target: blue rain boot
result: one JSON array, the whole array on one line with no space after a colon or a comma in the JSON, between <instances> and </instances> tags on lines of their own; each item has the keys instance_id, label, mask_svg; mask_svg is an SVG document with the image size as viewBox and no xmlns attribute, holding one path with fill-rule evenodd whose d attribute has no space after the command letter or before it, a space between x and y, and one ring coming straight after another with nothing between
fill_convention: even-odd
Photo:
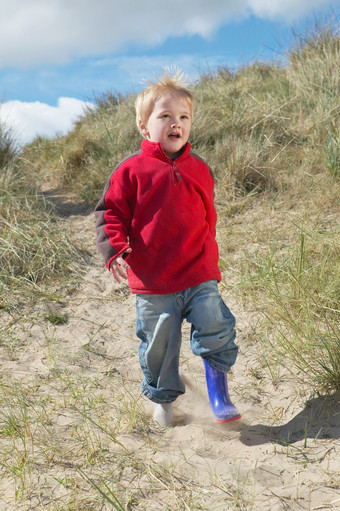
<instances>
[{"instance_id":1,"label":"blue rain boot","mask_svg":"<svg viewBox=\"0 0 340 511\"><path fill-rule=\"evenodd\" d=\"M218 423L223 423L235 421L240 419L241 415L231 401L229 397L226 374L212 367L203 359L204 363L208 393L210 404L215 417L215 421Z\"/></svg>"}]
</instances>

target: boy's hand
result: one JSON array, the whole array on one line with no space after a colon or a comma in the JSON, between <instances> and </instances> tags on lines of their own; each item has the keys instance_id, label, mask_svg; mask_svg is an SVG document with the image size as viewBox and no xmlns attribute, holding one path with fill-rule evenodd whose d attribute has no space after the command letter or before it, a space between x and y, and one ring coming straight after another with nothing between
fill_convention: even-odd
<instances>
[{"instance_id":1,"label":"boy's hand","mask_svg":"<svg viewBox=\"0 0 340 511\"><path fill-rule=\"evenodd\" d=\"M120 277L127 279L126 272L126 270L130 269L130 267L127 262L126 262L122 256L123 254L121 254L121 255L111 261L110 266L110 271L113 275L113 276L118 283L121 283ZM129 254L132 250L131 247L124 252L124 254Z\"/></svg>"}]
</instances>

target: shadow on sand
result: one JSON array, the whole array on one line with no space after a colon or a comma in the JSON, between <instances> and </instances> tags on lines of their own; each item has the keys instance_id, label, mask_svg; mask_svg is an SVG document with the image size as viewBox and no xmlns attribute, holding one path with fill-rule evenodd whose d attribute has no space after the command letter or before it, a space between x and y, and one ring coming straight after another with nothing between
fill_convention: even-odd
<instances>
[{"instance_id":1,"label":"shadow on sand","mask_svg":"<svg viewBox=\"0 0 340 511\"><path fill-rule=\"evenodd\" d=\"M287 443L291 444L308 438L311 439L340 439L340 407L339 394L326 397L319 397L308 401L304 409L291 420L287 423L279 426L268 426L260 424L252 424L240 423L240 439L243 444L251 446L259 445L271 442L286 445Z\"/></svg>"},{"instance_id":2,"label":"shadow on sand","mask_svg":"<svg viewBox=\"0 0 340 511\"><path fill-rule=\"evenodd\" d=\"M43 190L42 194L47 201L52 205L54 210L57 215L64 218L76 215L85 216L89 215L94 210L94 206L90 206L84 202L80 201L73 200L73 199L55 189L44 191Z\"/></svg>"}]
</instances>

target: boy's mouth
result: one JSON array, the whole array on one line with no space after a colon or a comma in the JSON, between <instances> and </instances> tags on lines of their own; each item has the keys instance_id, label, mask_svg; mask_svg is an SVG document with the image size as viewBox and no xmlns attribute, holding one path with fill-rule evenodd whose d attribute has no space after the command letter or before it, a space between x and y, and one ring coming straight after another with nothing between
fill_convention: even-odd
<instances>
[{"instance_id":1,"label":"boy's mouth","mask_svg":"<svg viewBox=\"0 0 340 511\"><path fill-rule=\"evenodd\" d=\"M174 139L179 139L180 137L179 133L171 133L169 136L169 138L173 139L176 140Z\"/></svg>"}]
</instances>

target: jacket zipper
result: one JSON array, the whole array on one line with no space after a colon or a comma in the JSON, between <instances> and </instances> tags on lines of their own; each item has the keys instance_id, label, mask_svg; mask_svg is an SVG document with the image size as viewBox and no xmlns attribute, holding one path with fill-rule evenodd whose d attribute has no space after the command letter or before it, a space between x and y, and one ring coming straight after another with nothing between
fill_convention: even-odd
<instances>
[{"instance_id":1,"label":"jacket zipper","mask_svg":"<svg viewBox=\"0 0 340 511\"><path fill-rule=\"evenodd\" d=\"M181 182L182 182L182 179L180 174L174 162L172 164L172 168L174 172L174 176L176 176L177 180L177 182L175 178L174 180L174 184L177 185Z\"/></svg>"}]
</instances>

